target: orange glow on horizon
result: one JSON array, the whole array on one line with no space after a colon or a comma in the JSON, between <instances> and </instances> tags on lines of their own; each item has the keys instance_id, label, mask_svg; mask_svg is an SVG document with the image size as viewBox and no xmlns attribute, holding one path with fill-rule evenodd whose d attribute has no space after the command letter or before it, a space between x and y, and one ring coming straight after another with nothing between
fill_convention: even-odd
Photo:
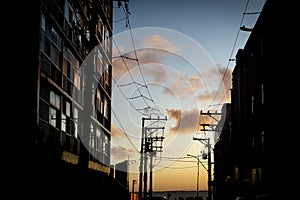
<instances>
[{"instance_id":1,"label":"orange glow on horizon","mask_svg":"<svg viewBox=\"0 0 300 200\"><path fill-rule=\"evenodd\" d=\"M197 163L175 163L169 166L164 169L158 170L153 172L153 192L168 191L197 191L197 185L196 183L197 179ZM207 176L207 172L200 164L199 171L199 191L207 191L207 182L208 178ZM137 180L135 187L135 191L137 192L139 188L139 174L135 174L131 176L129 182L129 190L132 191L132 179ZM148 175L148 182L149 180L149 173ZM149 189L149 183L148 185L148 191Z\"/></svg>"}]
</instances>

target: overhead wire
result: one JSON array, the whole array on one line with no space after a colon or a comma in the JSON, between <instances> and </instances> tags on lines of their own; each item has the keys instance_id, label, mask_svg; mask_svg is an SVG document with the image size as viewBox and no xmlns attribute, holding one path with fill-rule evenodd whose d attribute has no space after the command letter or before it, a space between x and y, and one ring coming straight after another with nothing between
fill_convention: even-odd
<instances>
[{"instance_id":1,"label":"overhead wire","mask_svg":"<svg viewBox=\"0 0 300 200\"><path fill-rule=\"evenodd\" d=\"M122 55L122 54L119 48L117 43L113 37L112 39L114 43L115 47L119 54L119 56L122 60L127 71L132 81L132 82L127 84L128 85L134 84L140 96L144 101L144 102L146 105L146 107L150 107L145 98L145 97L140 90L138 86L141 84L137 84L126 63L125 59L129 59L129 58L129 57ZM124 92L121 90L119 85L115 79L114 78L114 82L121 92L123 96L127 99L129 103L134 109L135 110L139 112L139 113L143 115L147 115L147 113L142 112L135 107L129 100L130 100L130 98L126 96ZM127 24L129 20L129 16L128 7L125 12L126 18L127 19L126 24ZM123 10L124 8L123 3L118 6L122 6ZM137 59L130 58L132 60L136 60ZM144 87L148 88L147 87L146 84ZM123 85L124 87L126 84ZM149 100L148 98L147 100Z\"/></svg>"},{"instance_id":2,"label":"overhead wire","mask_svg":"<svg viewBox=\"0 0 300 200\"><path fill-rule=\"evenodd\" d=\"M122 55L117 43L114 38L112 36L112 40L119 54L119 56L122 60L126 69L132 80L132 82L127 84L120 85L112 75L112 79L114 83L120 91L123 96L128 102L131 107L136 111L142 115L150 115L141 111L143 110L150 109L158 111L159 111L160 115L161 113L158 109L154 109L147 103L146 99L150 101L154 104L154 108L157 105L155 104L145 80L144 76L141 70L136 51L134 43L133 36L131 28L129 21L129 17L130 13L128 9L127 5L125 11L126 9L125 13L126 17L121 19L116 22L121 21L126 19L126 27L128 27L129 25L130 31L131 41L133 45L135 56L137 58L131 58L127 56L123 55ZM136 108L124 92L120 87L131 85L132 84L134 84L141 97L142 97L146 106L145 108ZM124 59L128 59L136 61L143 80L144 84L139 84L141 83L136 82L129 69ZM122 124L114 110L112 108L113 115L115 116L116 120L119 125L122 132L125 135L132 146L137 152L139 152L132 141L131 140L125 130ZM143 95L138 86L142 87L146 87L149 98L144 95ZM112 30L111 24L107 23L108 27L109 26L110 30ZM112 61L110 60L109 59L110 65L112 65ZM124 9L123 4L122 7Z\"/></svg>"},{"instance_id":3,"label":"overhead wire","mask_svg":"<svg viewBox=\"0 0 300 200\"><path fill-rule=\"evenodd\" d=\"M236 44L238 40L240 31L240 27L242 26L244 20L245 14L248 8L249 0L247 0L242 17L240 23L239 28L236 35L232 49L230 55L229 59L221 80L217 90L215 93L213 98L210 104L209 105L213 104L217 96L219 91L220 91L221 87L223 84L223 82L225 78L226 74L228 71L229 66L231 61L232 61L231 59L235 50ZM222 101L224 99L223 97ZM215 103L218 104L220 103ZM209 108L205 109L206 110ZM226 93L227 95L227 92Z\"/></svg>"},{"instance_id":4,"label":"overhead wire","mask_svg":"<svg viewBox=\"0 0 300 200\"><path fill-rule=\"evenodd\" d=\"M122 125L122 124L119 119L117 115L113 109L112 110L114 117L115 115L116 120L118 123L122 132L127 138L130 143L137 153L139 152L139 151L135 145L129 137L124 128Z\"/></svg>"},{"instance_id":5,"label":"overhead wire","mask_svg":"<svg viewBox=\"0 0 300 200\"><path fill-rule=\"evenodd\" d=\"M135 44L133 37L132 29L129 18L128 16L127 26L128 25L130 33L131 38L131 42L132 44L135 57L138 67L140 73L145 86L146 86L147 94L148 92L149 99L152 99L153 105L156 109L157 106L153 99L153 98L150 92L145 79L143 72L142 72L138 57L136 49ZM128 11L128 9L124 8L123 3L122 6L123 10L126 14ZM161 111L160 114L162 115Z\"/></svg>"}]
</instances>

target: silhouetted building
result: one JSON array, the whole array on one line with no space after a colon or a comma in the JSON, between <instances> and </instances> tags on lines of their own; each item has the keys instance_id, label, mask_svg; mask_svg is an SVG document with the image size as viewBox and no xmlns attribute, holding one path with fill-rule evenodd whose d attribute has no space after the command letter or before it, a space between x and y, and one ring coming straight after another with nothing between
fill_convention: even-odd
<instances>
[{"instance_id":1,"label":"silhouetted building","mask_svg":"<svg viewBox=\"0 0 300 200\"><path fill-rule=\"evenodd\" d=\"M286 6L274 1L266 1L262 11L255 25L251 30L250 35L243 49L239 50L236 56L236 65L233 71L231 101L231 119L226 123L231 122L231 125L225 123L220 139L216 144L215 149L215 180L216 198L221 199L228 195L228 199L232 199L238 196L244 196L252 200L256 195L264 193L270 194L273 198L290 194L288 178L293 176L293 171L284 169L284 165L289 165L288 163L280 162L281 156L289 152L289 146L288 141L291 133L295 131L292 125L288 127L281 120L280 113L289 103L293 96L291 93L281 93L294 84L291 78L291 71L282 69L285 62L282 58L286 54L278 49L279 46L284 49L288 49L288 43L292 43L294 39L288 26L285 19L289 19L286 15L289 11ZM284 154L279 153L283 148ZM282 12L282 16L277 14ZM232 130L227 129L230 126Z\"/></svg>"},{"instance_id":2,"label":"silhouetted building","mask_svg":"<svg viewBox=\"0 0 300 200\"><path fill-rule=\"evenodd\" d=\"M110 175L111 108L112 86L112 68L111 64L112 54L112 31L113 0L42 0L37 2L37 10L32 9L31 18L27 19L30 25L32 37L30 37L31 45L30 66L26 66L32 73L30 80L33 86L27 90L30 95L32 112L30 116L30 124L26 127L30 138L30 148L32 149L28 155L28 163L30 167L31 177L37 177L36 183L45 183L50 180L56 180L57 184L73 185L75 189L79 185L88 186L91 190L97 188L105 194L113 191L119 191L118 195L128 191L122 188ZM81 180L90 181L85 183Z\"/></svg>"},{"instance_id":3,"label":"silhouetted building","mask_svg":"<svg viewBox=\"0 0 300 200\"><path fill-rule=\"evenodd\" d=\"M111 20L112 12L112 1L63 1L46 1L41 1L39 61L37 79L37 125L40 130L38 143L41 145L50 146L58 151L62 160L71 164L82 164L84 168L89 168L109 173L110 147L110 119L111 85L111 43L110 38L112 35ZM90 70L94 73L96 69L100 78L97 85L93 85L96 89L93 98L88 99L85 93L93 89L85 88L88 84L85 78ZM96 46L100 47L97 53L98 66L89 65L85 68L81 65L88 55ZM91 113L92 117L90 122L85 115L85 110L89 105L93 106ZM88 135L87 145L81 143L84 134ZM85 129L85 122L90 123L88 129ZM82 149L87 149L89 153L82 153ZM48 153L54 153L50 149ZM96 77L88 77L91 79ZM86 133L89 129L90 133Z\"/></svg>"},{"instance_id":4,"label":"silhouetted building","mask_svg":"<svg viewBox=\"0 0 300 200\"><path fill-rule=\"evenodd\" d=\"M128 168L129 164L128 162L130 161L126 160L125 161L118 163L115 165L115 177L120 183L124 188L129 189L129 183Z\"/></svg>"},{"instance_id":5,"label":"silhouetted building","mask_svg":"<svg viewBox=\"0 0 300 200\"><path fill-rule=\"evenodd\" d=\"M234 165L233 148L233 144L231 126L232 122L231 115L231 103L225 103L222 107L222 116L218 124L218 125L222 127L220 131L220 135L214 146L214 152L213 150L214 156L214 191L213 200L229 199L233 198L232 197L232 192L231 190L232 180L234 177Z\"/></svg>"}]
</instances>

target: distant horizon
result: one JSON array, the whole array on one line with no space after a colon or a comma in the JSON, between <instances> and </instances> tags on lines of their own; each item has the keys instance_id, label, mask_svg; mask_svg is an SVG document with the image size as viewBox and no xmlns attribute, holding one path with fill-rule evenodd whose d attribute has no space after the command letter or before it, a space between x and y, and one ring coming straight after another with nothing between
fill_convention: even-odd
<instances>
[{"instance_id":1,"label":"distant horizon","mask_svg":"<svg viewBox=\"0 0 300 200\"><path fill-rule=\"evenodd\" d=\"M197 195L197 191L195 190L190 191L182 190L178 190L176 191L167 191L153 192L153 196L164 196L168 198L168 200L179 200L181 196L184 200L185 199L188 197L196 197ZM201 190L201 192L199 189L198 193L199 197L203 197L201 198L206 199L208 195L208 191Z\"/></svg>"},{"instance_id":2,"label":"distant horizon","mask_svg":"<svg viewBox=\"0 0 300 200\"><path fill-rule=\"evenodd\" d=\"M163 190L161 191L152 191L155 192L197 192L196 190ZM198 192L204 192L208 192L208 190L199 190Z\"/></svg>"}]
</instances>

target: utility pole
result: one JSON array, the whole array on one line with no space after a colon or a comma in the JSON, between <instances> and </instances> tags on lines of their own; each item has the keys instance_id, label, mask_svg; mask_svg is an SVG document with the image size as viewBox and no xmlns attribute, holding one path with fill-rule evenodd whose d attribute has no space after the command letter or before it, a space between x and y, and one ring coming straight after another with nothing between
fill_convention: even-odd
<instances>
[{"instance_id":1,"label":"utility pole","mask_svg":"<svg viewBox=\"0 0 300 200\"><path fill-rule=\"evenodd\" d=\"M144 129L145 119L143 116L142 121L142 133L141 142L140 159L140 164L139 169L140 167L139 180L139 198L143 197L142 196L143 186L143 173L144 157L144 145L145 133Z\"/></svg>"},{"instance_id":2,"label":"utility pole","mask_svg":"<svg viewBox=\"0 0 300 200\"><path fill-rule=\"evenodd\" d=\"M134 190L134 186L136 182L136 180L132 180L132 200L135 200L134 196L135 198Z\"/></svg>"},{"instance_id":3,"label":"utility pole","mask_svg":"<svg viewBox=\"0 0 300 200\"><path fill-rule=\"evenodd\" d=\"M208 159L208 170L207 168L208 176L208 200L212 200L212 179L211 164L212 166L211 159L211 147L210 138L195 138L194 136L193 140L206 141L206 144L208 148L208 153L206 157L205 155L205 159ZM201 115L206 115L213 119L213 120L217 122L217 124L213 124L203 123L199 124L204 128L200 130L202 131L213 131L219 133L220 125L219 127L220 120L215 116L222 116L222 113L207 111L209 112L203 112L201 109L200 114ZM211 127L211 129L206 129L206 127Z\"/></svg>"},{"instance_id":4,"label":"utility pole","mask_svg":"<svg viewBox=\"0 0 300 200\"><path fill-rule=\"evenodd\" d=\"M193 140L206 141L207 141L208 151L207 160L208 158L208 170L207 168L208 176L208 200L212 200L212 190L211 185L212 181L211 176L211 151L210 142L210 138L195 138L194 136ZM206 160L206 157L205 158Z\"/></svg>"},{"instance_id":5,"label":"utility pole","mask_svg":"<svg viewBox=\"0 0 300 200\"><path fill-rule=\"evenodd\" d=\"M151 151L150 156L150 177L148 178L150 178L149 182L150 180L149 185L149 196L152 197L153 187L152 188L153 184L153 171L152 173L153 167L153 155Z\"/></svg>"},{"instance_id":6,"label":"utility pole","mask_svg":"<svg viewBox=\"0 0 300 200\"><path fill-rule=\"evenodd\" d=\"M157 122L159 122L163 120L167 120L167 118L158 118L160 117L154 118L149 117L147 118L143 117L142 120L142 133L141 144L140 169L140 173L139 192L139 196L140 198L148 196L152 196L153 189L152 191L153 175L152 176L153 167L153 156L158 152L162 152L162 144L157 144L157 142L163 143L162 142L164 138L163 133L159 135L158 131L160 130L164 131L164 127L154 126ZM148 178L147 167L148 159L148 155L150 155L150 181L149 194L147 191ZM153 122L150 125L146 126L145 125L145 120ZM143 184L141 183L144 183L144 194L142 194L143 192ZM153 135L156 134L155 136Z\"/></svg>"},{"instance_id":7,"label":"utility pole","mask_svg":"<svg viewBox=\"0 0 300 200\"><path fill-rule=\"evenodd\" d=\"M208 198L209 196L208 200L212 200L212 181L211 176L212 178L211 173L211 151L210 140L209 137L207 141L208 145L207 143L208 147Z\"/></svg>"},{"instance_id":8,"label":"utility pole","mask_svg":"<svg viewBox=\"0 0 300 200\"><path fill-rule=\"evenodd\" d=\"M148 168L147 170L148 157L146 151L143 153L145 153L144 158L144 197L148 196L147 195L147 186L148 178L147 174Z\"/></svg>"},{"instance_id":9,"label":"utility pole","mask_svg":"<svg viewBox=\"0 0 300 200\"><path fill-rule=\"evenodd\" d=\"M200 130L203 131L213 131L218 134L215 134L214 137L216 142L218 138L219 137L220 129L221 125L220 124L220 119L219 120L217 117L218 115L219 117L220 118L221 115L222 117L222 113L214 112L209 112L211 111L206 112L206 113L201 110L200 113L200 115L204 115L208 116L216 122L216 124L208 123L202 123L199 125L203 127L204 128ZM210 127L210 129L207 129L207 127Z\"/></svg>"}]
</instances>

